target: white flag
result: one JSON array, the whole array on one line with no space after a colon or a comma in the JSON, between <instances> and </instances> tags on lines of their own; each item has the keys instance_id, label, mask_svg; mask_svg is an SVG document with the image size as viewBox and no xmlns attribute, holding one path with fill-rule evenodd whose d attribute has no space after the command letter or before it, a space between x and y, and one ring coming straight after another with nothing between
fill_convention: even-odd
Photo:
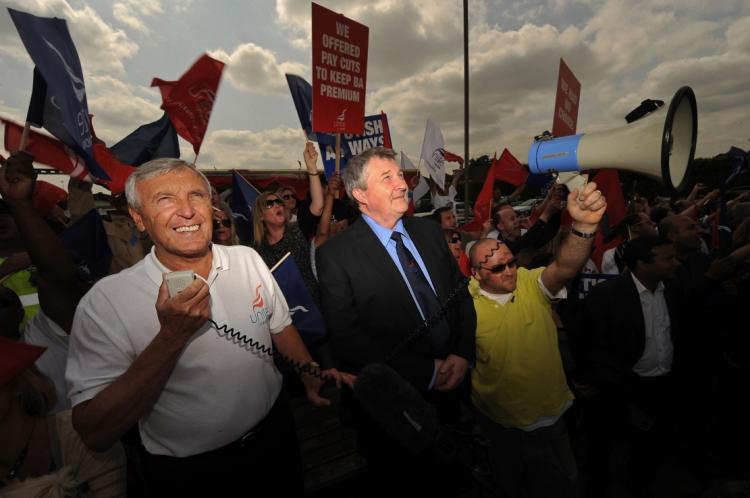
<instances>
[{"instance_id":1,"label":"white flag","mask_svg":"<svg viewBox=\"0 0 750 498\"><path fill-rule=\"evenodd\" d=\"M430 191L429 183L427 181L424 177L420 176L420 179L417 185L414 189L412 199L416 207L416 202L420 199Z\"/></svg>"},{"instance_id":2,"label":"white flag","mask_svg":"<svg viewBox=\"0 0 750 498\"><path fill-rule=\"evenodd\" d=\"M433 123L431 119L427 119L426 128L422 146L421 157L425 164L430 176L440 188L442 190L444 189L445 175L444 158L443 154L444 142L441 131L438 126Z\"/></svg>"},{"instance_id":3,"label":"white flag","mask_svg":"<svg viewBox=\"0 0 750 498\"><path fill-rule=\"evenodd\" d=\"M415 170L417 169L412 162L406 155L402 150L401 152L401 164L400 162L401 169L406 170Z\"/></svg>"}]
</instances>

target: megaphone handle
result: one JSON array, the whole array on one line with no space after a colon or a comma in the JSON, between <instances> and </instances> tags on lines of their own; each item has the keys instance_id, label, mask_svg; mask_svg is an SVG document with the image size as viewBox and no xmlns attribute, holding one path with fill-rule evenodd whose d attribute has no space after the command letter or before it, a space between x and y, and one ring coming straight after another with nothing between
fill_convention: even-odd
<instances>
[{"instance_id":1,"label":"megaphone handle","mask_svg":"<svg viewBox=\"0 0 750 498\"><path fill-rule=\"evenodd\" d=\"M561 172L557 174L556 182L562 184L566 186L570 192L572 192L577 189L580 191L582 191L586 184L588 175L582 175L575 172Z\"/></svg>"}]
</instances>

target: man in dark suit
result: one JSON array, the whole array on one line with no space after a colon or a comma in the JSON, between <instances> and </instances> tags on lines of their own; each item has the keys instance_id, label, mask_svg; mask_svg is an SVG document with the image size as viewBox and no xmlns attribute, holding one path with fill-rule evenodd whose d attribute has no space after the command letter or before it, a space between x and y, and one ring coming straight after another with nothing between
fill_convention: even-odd
<instances>
[{"instance_id":1,"label":"man in dark suit","mask_svg":"<svg viewBox=\"0 0 750 498\"><path fill-rule=\"evenodd\" d=\"M586 301L591 335L590 364L591 382L602 391L591 404L592 466L590 496L604 496L608 475L608 456L615 438L627 439L633 446L630 465L632 484L636 493L644 493L666 450L674 443L671 432L677 424L676 383L672 365L679 365L679 349L674 348L674 340L680 331L679 298L673 287L665 286L664 282L672 277L678 265L674 247L670 240L659 236L643 236L631 241L625 249L624 258L629 270L612 280L598 284L590 293Z\"/></svg>"},{"instance_id":2,"label":"man in dark suit","mask_svg":"<svg viewBox=\"0 0 750 498\"><path fill-rule=\"evenodd\" d=\"M434 404L443 423L458 424L460 412L459 392L475 353L476 314L462 275L436 223L418 218L402 218L408 207L408 188L393 151L380 147L367 151L349 160L343 178L347 193L357 204L362 216L347 230L321 247L317 262L322 304L332 347L343 370L357 374L365 365L385 361L418 390L426 400ZM374 472L412 480L437 475L441 466L429 463L432 458L422 455L416 457L388 435L378 422L371 419L351 397L344 396L342 402L344 413L358 430L358 448ZM446 316L405 346L399 346L442 307Z\"/></svg>"}]
</instances>

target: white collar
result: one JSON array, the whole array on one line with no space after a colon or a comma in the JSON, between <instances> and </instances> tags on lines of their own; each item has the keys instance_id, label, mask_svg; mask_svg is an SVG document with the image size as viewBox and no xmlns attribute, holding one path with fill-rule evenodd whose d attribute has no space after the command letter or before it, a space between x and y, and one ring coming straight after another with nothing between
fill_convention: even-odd
<instances>
[{"instance_id":1,"label":"white collar","mask_svg":"<svg viewBox=\"0 0 750 498\"><path fill-rule=\"evenodd\" d=\"M147 275L154 283L160 286L163 280L163 274L172 271L165 266L158 258L155 253L156 246L152 246L150 253L144 259L144 263ZM207 280L210 285L215 279L220 271L225 271L229 270L229 259L225 251L221 249L219 245L211 243L212 259L212 267Z\"/></svg>"},{"instance_id":2,"label":"white collar","mask_svg":"<svg viewBox=\"0 0 750 498\"><path fill-rule=\"evenodd\" d=\"M656 291L652 293L649 289L645 287L635 275L635 274L631 272L631 276L634 282L639 295L647 292L651 294L655 294L662 293L664 289L664 285L662 281L659 282L657 286Z\"/></svg>"}]
</instances>

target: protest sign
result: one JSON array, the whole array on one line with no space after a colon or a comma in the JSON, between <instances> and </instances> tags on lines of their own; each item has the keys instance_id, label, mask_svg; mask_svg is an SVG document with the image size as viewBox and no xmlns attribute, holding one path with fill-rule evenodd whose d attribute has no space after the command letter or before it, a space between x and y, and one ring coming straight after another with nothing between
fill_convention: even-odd
<instances>
[{"instance_id":1,"label":"protest sign","mask_svg":"<svg viewBox=\"0 0 750 498\"><path fill-rule=\"evenodd\" d=\"M349 158L360 153L375 147L382 146L386 146L391 143L390 137L387 129L385 125L387 117L383 112L377 115L367 116L363 122L363 133L355 135L353 134L342 134L340 169L343 170ZM330 144L324 146L321 142L321 153L327 179L335 170L335 147Z\"/></svg>"},{"instance_id":2,"label":"protest sign","mask_svg":"<svg viewBox=\"0 0 750 498\"><path fill-rule=\"evenodd\" d=\"M313 110L312 131L319 132L361 134L363 130L365 103L367 62L369 28L312 2L312 55L313 95L312 106Z\"/></svg>"},{"instance_id":3,"label":"protest sign","mask_svg":"<svg viewBox=\"0 0 750 498\"><path fill-rule=\"evenodd\" d=\"M572 135L576 133L578 109L581 89L581 85L573 73L568 67L561 57L559 70L552 134L556 137Z\"/></svg>"}]
</instances>

